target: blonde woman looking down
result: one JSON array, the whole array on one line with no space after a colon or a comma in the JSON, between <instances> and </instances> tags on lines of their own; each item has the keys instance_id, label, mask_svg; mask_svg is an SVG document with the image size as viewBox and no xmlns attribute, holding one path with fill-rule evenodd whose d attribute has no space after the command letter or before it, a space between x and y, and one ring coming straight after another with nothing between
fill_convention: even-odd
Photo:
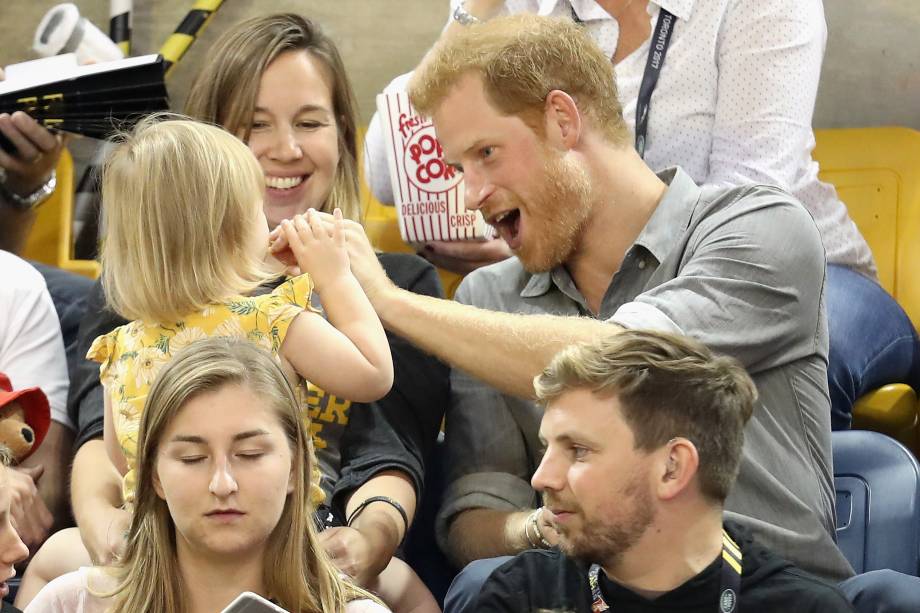
<instances>
[{"instance_id":1,"label":"blonde woman looking down","mask_svg":"<svg viewBox=\"0 0 920 613\"><path fill-rule=\"evenodd\" d=\"M292 386L271 354L246 341L232 338L212 338L192 343L164 367L150 391L140 427L138 442L139 469L135 511L130 525L124 557L118 564L103 568L85 568L58 578L43 589L26 610L39 612L210 613L221 610L243 590L253 591L294 613L370 613L386 611L372 596L343 579L319 544L310 516L311 458L309 436Z\"/></svg>"}]
</instances>

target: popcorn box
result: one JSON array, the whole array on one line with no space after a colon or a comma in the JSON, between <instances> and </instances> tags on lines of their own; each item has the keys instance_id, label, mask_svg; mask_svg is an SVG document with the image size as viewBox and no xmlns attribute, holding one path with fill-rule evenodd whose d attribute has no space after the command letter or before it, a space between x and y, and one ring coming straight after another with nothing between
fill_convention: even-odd
<instances>
[{"instance_id":1,"label":"popcorn box","mask_svg":"<svg viewBox=\"0 0 920 613\"><path fill-rule=\"evenodd\" d=\"M409 101L408 95L403 92L381 94L377 96L377 109L383 123L387 143L387 157L401 237L407 243L491 238L495 234L478 211L466 211L464 203L464 188L462 174L444 162L442 149L430 119L417 114Z\"/></svg>"}]
</instances>

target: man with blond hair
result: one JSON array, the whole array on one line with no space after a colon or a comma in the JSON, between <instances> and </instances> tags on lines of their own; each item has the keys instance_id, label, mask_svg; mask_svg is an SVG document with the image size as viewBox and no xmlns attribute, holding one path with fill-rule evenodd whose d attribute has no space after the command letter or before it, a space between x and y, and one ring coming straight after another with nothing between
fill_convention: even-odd
<instances>
[{"instance_id":1,"label":"man with blond hair","mask_svg":"<svg viewBox=\"0 0 920 613\"><path fill-rule=\"evenodd\" d=\"M630 611L779 611L788 607L804 613L853 611L838 589L804 572L757 543L746 528L732 521L723 522L723 504L739 470L744 426L752 414L757 392L749 376L734 359L715 356L699 343L681 336L626 330L620 334L562 350L535 381L536 398L545 409L539 436L546 450L531 483L541 494L559 534L559 549L523 552L491 573L476 601L475 611L597 610Z\"/></svg>"},{"instance_id":2,"label":"man with blond hair","mask_svg":"<svg viewBox=\"0 0 920 613\"><path fill-rule=\"evenodd\" d=\"M689 336L741 362L756 384L760 397L748 424L737 483L725 502L726 516L752 531L771 550L823 579L840 582L854 571L836 546L827 377L827 326L822 302L826 261L816 226L801 204L778 188L760 185L701 189L678 167L654 173L635 151L618 102L612 65L579 26L569 21L519 14L464 28L435 47L414 75L408 94L416 109L432 118L446 161L464 172L466 207L481 212L518 256L467 275L453 303L408 294L388 282L358 224L348 224L351 265L386 327L455 367L446 431L448 485L437 526L439 542L457 565L556 544L553 523L528 483L540 459L539 424L542 409L533 403L533 379L564 346L632 329L650 329ZM466 590L475 595L475 580Z\"/></svg>"}]
</instances>

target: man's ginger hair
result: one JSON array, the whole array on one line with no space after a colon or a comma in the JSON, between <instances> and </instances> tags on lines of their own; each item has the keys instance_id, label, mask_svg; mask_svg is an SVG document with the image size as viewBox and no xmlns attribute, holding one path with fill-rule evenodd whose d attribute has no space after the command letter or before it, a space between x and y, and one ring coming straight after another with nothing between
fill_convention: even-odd
<instances>
[{"instance_id":1,"label":"man's ginger hair","mask_svg":"<svg viewBox=\"0 0 920 613\"><path fill-rule=\"evenodd\" d=\"M481 24L472 25L445 39L430 52L414 75L409 86L409 96L418 113L431 116L461 78L468 74L481 76L487 98L499 112L520 117L541 135L546 96L553 90L562 90L575 100L579 110L610 143L621 146L631 143L631 134L623 119L622 108L618 99L613 67L610 60L597 46L580 26L567 19L523 14L495 18Z\"/></svg>"}]
</instances>

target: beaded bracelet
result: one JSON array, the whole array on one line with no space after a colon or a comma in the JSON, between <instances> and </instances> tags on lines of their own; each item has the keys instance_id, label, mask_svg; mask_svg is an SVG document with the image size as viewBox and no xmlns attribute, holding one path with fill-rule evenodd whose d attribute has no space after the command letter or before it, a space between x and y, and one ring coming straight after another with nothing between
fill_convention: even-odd
<instances>
[{"instance_id":1,"label":"beaded bracelet","mask_svg":"<svg viewBox=\"0 0 920 613\"><path fill-rule=\"evenodd\" d=\"M542 513L543 509L542 507L535 510L529 515L525 524L524 531L525 536L532 549L537 549L542 548L549 549L553 547L544 536L538 522L539 515ZM532 537L528 528L532 528L533 533Z\"/></svg>"}]
</instances>

